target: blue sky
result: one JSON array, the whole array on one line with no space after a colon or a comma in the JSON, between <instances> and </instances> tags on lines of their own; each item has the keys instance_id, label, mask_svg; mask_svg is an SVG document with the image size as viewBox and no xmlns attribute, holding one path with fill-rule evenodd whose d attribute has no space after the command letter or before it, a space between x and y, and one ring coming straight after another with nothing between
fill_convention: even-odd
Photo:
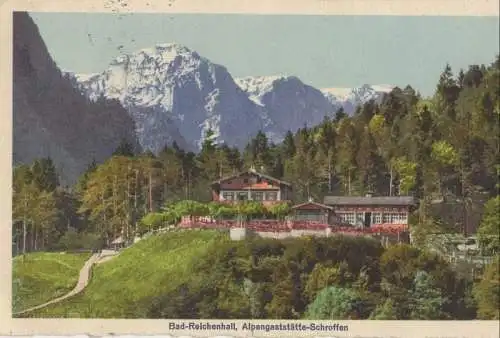
<instances>
[{"instance_id":1,"label":"blue sky","mask_svg":"<svg viewBox=\"0 0 500 338\"><path fill-rule=\"evenodd\" d=\"M392 84L400 86L410 84L424 95L432 95L439 75L447 62L456 71L471 64L491 63L499 52L499 17L433 17L369 16L339 16L188 14L130 14L124 15L97 13L30 13L38 26L50 53L60 68L79 73L93 73L105 70L110 61L119 54L153 46L157 43L175 42L186 46L214 62L226 66L234 77L283 74L296 75L306 83L318 88L333 87L352 87L364 84Z\"/></svg>"}]
</instances>

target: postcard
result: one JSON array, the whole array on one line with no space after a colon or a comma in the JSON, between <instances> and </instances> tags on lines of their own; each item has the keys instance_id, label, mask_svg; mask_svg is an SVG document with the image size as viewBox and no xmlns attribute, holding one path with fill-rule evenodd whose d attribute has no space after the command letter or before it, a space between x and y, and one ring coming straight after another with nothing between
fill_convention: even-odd
<instances>
[{"instance_id":1,"label":"postcard","mask_svg":"<svg viewBox=\"0 0 500 338\"><path fill-rule=\"evenodd\" d=\"M394 337L499 337L500 179L500 66L498 5L488 1L311 1L258 1L238 3L226 1L102 1L3 1L1 14L2 172L2 225L1 333L8 335L85 335Z\"/></svg>"}]
</instances>

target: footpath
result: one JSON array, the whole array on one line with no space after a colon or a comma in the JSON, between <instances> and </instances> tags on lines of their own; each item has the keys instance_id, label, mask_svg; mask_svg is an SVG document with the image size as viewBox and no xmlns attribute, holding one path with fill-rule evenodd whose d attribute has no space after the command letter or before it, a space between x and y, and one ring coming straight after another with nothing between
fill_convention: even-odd
<instances>
[{"instance_id":1,"label":"footpath","mask_svg":"<svg viewBox=\"0 0 500 338\"><path fill-rule=\"evenodd\" d=\"M94 254L86 261L79 274L79 278L74 288L68 293L62 296L53 299L47 302L24 310L19 312L13 313L13 315L17 315L22 314L33 311L38 309L43 308L49 305L60 302L77 294L84 290L88 284L90 280L92 268L94 264L98 264L108 260L117 254L117 252L113 250L103 250L102 252Z\"/></svg>"}]
</instances>

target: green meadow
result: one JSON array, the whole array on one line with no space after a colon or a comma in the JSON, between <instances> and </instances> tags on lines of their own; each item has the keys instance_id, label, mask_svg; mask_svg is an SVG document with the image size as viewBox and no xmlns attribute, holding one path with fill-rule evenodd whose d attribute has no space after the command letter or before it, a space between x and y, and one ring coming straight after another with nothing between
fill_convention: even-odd
<instances>
[{"instance_id":1,"label":"green meadow","mask_svg":"<svg viewBox=\"0 0 500 338\"><path fill-rule=\"evenodd\" d=\"M63 295L70 291L76 284L79 276L79 272L86 260L90 257L90 253L55 253L39 252L18 256L13 259L13 274L12 295L13 293L12 306L13 312L17 312L43 303L52 299Z\"/></svg>"},{"instance_id":2,"label":"green meadow","mask_svg":"<svg viewBox=\"0 0 500 338\"><path fill-rule=\"evenodd\" d=\"M143 301L159 294L170 292L190 278L191 270L198 258L203 257L209 248L226 239L225 235L215 231L192 231L187 232L173 232L147 238L124 250L117 256L108 261L94 267L90 284L82 293L56 304L31 312L22 317L118 318L141 317L142 307L145 311L151 304Z\"/></svg>"}]
</instances>

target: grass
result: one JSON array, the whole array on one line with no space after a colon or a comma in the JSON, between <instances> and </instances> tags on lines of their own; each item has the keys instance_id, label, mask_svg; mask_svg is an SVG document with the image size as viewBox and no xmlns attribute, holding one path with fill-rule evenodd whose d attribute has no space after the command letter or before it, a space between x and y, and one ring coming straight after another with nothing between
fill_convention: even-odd
<instances>
[{"instance_id":1,"label":"grass","mask_svg":"<svg viewBox=\"0 0 500 338\"><path fill-rule=\"evenodd\" d=\"M122 251L119 255L108 262L98 265L94 268L92 280L88 286L82 293L61 302L33 312L25 316L35 318L147 318L146 309L150 304L149 299L172 290L189 279L194 263L198 257L203 256L207 249L223 240L226 236L216 231L197 231L171 232L149 237Z\"/></svg>"},{"instance_id":2,"label":"grass","mask_svg":"<svg viewBox=\"0 0 500 338\"><path fill-rule=\"evenodd\" d=\"M12 311L17 312L38 305L71 291L76 284L79 276L79 272L86 260L90 257L90 253L56 253L40 252L27 254L23 256L18 256L13 259Z\"/></svg>"}]
</instances>

